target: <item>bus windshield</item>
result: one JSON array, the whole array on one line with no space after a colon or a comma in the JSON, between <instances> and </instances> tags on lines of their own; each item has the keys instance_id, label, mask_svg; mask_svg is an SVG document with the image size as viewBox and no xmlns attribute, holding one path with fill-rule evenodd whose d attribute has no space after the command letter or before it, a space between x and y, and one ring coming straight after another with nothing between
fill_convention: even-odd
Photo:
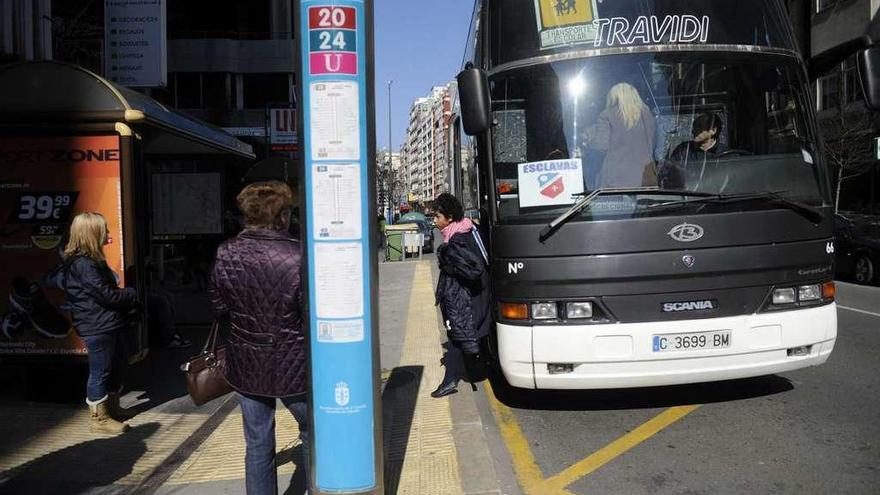
<instances>
[{"instance_id":1,"label":"bus windshield","mask_svg":"<svg viewBox=\"0 0 880 495\"><path fill-rule=\"evenodd\" d=\"M651 45L746 45L795 51L784 9L778 0L612 0L490 0L488 12L489 28L489 68L533 57L575 50L618 48Z\"/></svg>"},{"instance_id":2,"label":"bus windshield","mask_svg":"<svg viewBox=\"0 0 880 495\"><path fill-rule=\"evenodd\" d=\"M669 190L717 194L731 194L770 191L810 205L822 205L825 200L809 98L805 77L797 60L790 56L749 53L696 51L692 52L656 52L592 57L539 64L504 71L489 78L495 124L493 150L499 215L503 221L542 221L563 211L583 194L598 188L649 186ZM596 218L670 213L662 209L650 208L651 203L670 200L667 195L646 193L635 196L605 196L581 214Z\"/></svg>"}]
</instances>

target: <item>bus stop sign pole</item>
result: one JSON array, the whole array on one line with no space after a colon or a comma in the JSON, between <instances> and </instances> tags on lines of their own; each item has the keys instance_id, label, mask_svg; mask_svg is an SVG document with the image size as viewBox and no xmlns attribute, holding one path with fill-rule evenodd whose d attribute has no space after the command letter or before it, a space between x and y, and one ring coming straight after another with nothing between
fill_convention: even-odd
<instances>
[{"instance_id":1,"label":"bus stop sign pole","mask_svg":"<svg viewBox=\"0 0 880 495\"><path fill-rule=\"evenodd\" d=\"M373 0L296 0L297 76L303 139L300 154L303 170L305 255L310 358L311 454L310 494L363 493L378 494L383 492L379 382L376 284L378 275L373 58Z\"/></svg>"}]
</instances>

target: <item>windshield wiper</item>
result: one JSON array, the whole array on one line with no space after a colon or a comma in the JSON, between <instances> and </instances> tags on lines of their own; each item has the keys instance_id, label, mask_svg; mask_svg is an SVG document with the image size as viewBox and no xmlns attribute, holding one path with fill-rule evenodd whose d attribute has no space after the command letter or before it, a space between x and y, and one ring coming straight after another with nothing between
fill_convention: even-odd
<instances>
[{"instance_id":1,"label":"windshield wiper","mask_svg":"<svg viewBox=\"0 0 880 495\"><path fill-rule=\"evenodd\" d=\"M808 220L813 223L819 223L824 219L824 215L819 211L812 207L797 201L791 200L781 195L788 191L765 191L763 192L733 194L713 194L709 196L660 203L648 206L647 209L693 204L720 203L720 204L760 200L769 201L773 203L787 208L799 214Z\"/></svg>"},{"instance_id":2,"label":"windshield wiper","mask_svg":"<svg viewBox=\"0 0 880 495\"><path fill-rule=\"evenodd\" d=\"M678 190L660 189L654 185L649 187L615 188L600 188L587 193L566 211L557 217L548 224L542 230L539 235L539 239L542 243L554 233L565 223L592 203L597 197L607 195L627 195L643 193L649 193L657 195L684 196L697 196L701 199L704 198L715 197L716 194L696 191Z\"/></svg>"}]
</instances>

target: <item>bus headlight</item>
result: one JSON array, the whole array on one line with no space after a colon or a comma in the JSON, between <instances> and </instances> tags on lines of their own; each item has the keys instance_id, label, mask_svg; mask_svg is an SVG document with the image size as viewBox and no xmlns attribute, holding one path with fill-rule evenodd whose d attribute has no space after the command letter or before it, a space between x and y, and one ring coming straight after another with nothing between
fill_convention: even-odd
<instances>
[{"instance_id":1,"label":"bus headlight","mask_svg":"<svg viewBox=\"0 0 880 495\"><path fill-rule=\"evenodd\" d=\"M557 319L557 304L554 302L549 303L545 302L543 303L533 303L531 306L532 318L536 320L542 320Z\"/></svg>"},{"instance_id":2,"label":"bus headlight","mask_svg":"<svg viewBox=\"0 0 880 495\"><path fill-rule=\"evenodd\" d=\"M812 285L806 285L798 287L798 301L814 301L822 299L822 286L818 284L814 284Z\"/></svg>"},{"instance_id":3,"label":"bus headlight","mask_svg":"<svg viewBox=\"0 0 880 495\"><path fill-rule=\"evenodd\" d=\"M592 302L570 302L566 304L566 318L571 319L577 319L592 318L593 314Z\"/></svg>"},{"instance_id":4,"label":"bus headlight","mask_svg":"<svg viewBox=\"0 0 880 495\"><path fill-rule=\"evenodd\" d=\"M794 288L780 288L775 290L774 291L772 297L772 304L776 305L791 304L796 302L796 293Z\"/></svg>"}]
</instances>

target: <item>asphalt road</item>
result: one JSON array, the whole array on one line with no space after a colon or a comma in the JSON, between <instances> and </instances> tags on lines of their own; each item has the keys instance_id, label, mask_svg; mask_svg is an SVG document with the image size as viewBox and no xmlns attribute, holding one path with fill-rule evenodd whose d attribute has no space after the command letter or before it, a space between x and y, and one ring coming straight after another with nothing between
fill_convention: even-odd
<instances>
[{"instance_id":1,"label":"asphalt road","mask_svg":"<svg viewBox=\"0 0 880 495\"><path fill-rule=\"evenodd\" d=\"M875 494L880 480L880 359L880 288L838 284L839 332L835 350L826 364L789 373L752 379L684 386L569 393L539 393L512 396L496 381L494 393L480 394L479 405L484 424L490 424L491 441L497 471L505 480L508 493L641 494L838 494ZM499 420L499 406L513 413L509 421ZM553 480L567 477L571 484L553 484ZM522 434L518 443L510 428ZM641 442L626 448L635 436Z\"/></svg>"}]
</instances>

